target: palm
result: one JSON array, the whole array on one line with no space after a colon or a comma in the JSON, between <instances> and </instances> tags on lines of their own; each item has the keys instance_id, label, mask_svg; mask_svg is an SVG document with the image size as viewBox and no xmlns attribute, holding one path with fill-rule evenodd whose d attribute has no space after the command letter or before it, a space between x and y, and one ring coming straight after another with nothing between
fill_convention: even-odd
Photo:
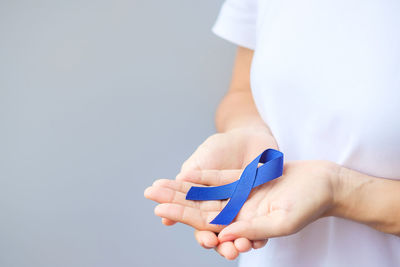
<instances>
[{"instance_id":1,"label":"palm","mask_svg":"<svg viewBox=\"0 0 400 267\"><path fill-rule=\"evenodd\" d=\"M247 200L243 206L234 222L246 222L248 228L252 228L255 223L260 222L265 225L274 221L275 225L270 225L272 232L262 238L264 238L289 234L296 232L309 223L317 218L326 211L331 201L331 186L328 179L324 179L318 175L312 175L313 172L317 173L315 166L319 166L319 162L315 163L298 161L285 164L285 171L283 176L253 189ZM260 237L255 236L250 238L255 240Z\"/></svg>"},{"instance_id":2,"label":"palm","mask_svg":"<svg viewBox=\"0 0 400 267\"><path fill-rule=\"evenodd\" d=\"M214 184L220 181L219 177L222 177L220 170L237 169L228 175L233 179L237 179L240 174L240 169L244 168L251 160L267 148L272 148L277 149L278 147L275 140L266 128L249 129L245 128L241 129L237 129L224 133L215 134L210 137L202 144L197 149L192 155L182 166L181 173L177 175L177 180L189 180L194 177L199 173L220 173L220 174L212 178ZM204 245L202 246L209 247L215 246L218 242L214 233L206 230L208 227L195 227L197 230L202 229L206 231L196 231L197 240ZM246 240L242 241L242 251L246 251L248 246L256 248L264 246L267 241L261 241L250 243ZM163 192L167 195L157 193L157 198L148 197L164 204L169 193ZM164 216L162 220L165 225L171 225L176 222L170 217ZM222 206L216 202L205 204L198 206L209 206L213 210L212 204L217 205L218 208ZM251 210L251 203L255 206L256 199L245 206ZM230 247L230 252L235 251L232 244L225 244ZM240 217L246 217L241 212ZM220 249L221 245L219 245L217 251ZM180 194L180 198L185 197ZM201 220L205 222L205 217ZM186 194L185 191L180 193ZM203 215L207 213L202 212Z\"/></svg>"},{"instance_id":3,"label":"palm","mask_svg":"<svg viewBox=\"0 0 400 267\"><path fill-rule=\"evenodd\" d=\"M244 168L249 163L259 154L267 148L278 148L275 140L265 128L253 129L241 128L243 129L237 129L224 133L220 133L210 136L204 143L203 142L191 156L182 166L181 172L177 177L178 180L185 180L187 181L196 176L196 172L213 173L222 173L218 170L225 170L234 169L239 170ZM240 176L240 170L231 174L232 179L237 179L238 173ZM215 184L221 175L216 176L211 178ZM166 220L167 224L175 223L170 220Z\"/></svg>"},{"instance_id":4,"label":"palm","mask_svg":"<svg viewBox=\"0 0 400 267\"><path fill-rule=\"evenodd\" d=\"M191 201L185 199L187 191L193 186L216 186L233 182L239 178L242 170L217 170L191 171L191 176L184 181L175 181L162 179L155 182L148 193L152 199L160 203L164 203L167 205L162 205L158 209L160 216L188 224L199 230L206 230L214 232L218 232L224 228L223 226L214 225L209 223L225 206L229 200L203 201ZM253 189L248 199L243 206L235 220L236 221L250 221L257 217L267 214L270 209L270 203L274 201L266 192L271 190L271 184L266 184Z\"/></svg>"},{"instance_id":5,"label":"palm","mask_svg":"<svg viewBox=\"0 0 400 267\"><path fill-rule=\"evenodd\" d=\"M264 239L269 237L289 234L295 232L321 215L329 206L331 198L329 179L321 175L320 170L325 169L326 163L316 162L293 162L285 165L284 176L253 189L248 199L243 206L231 227L235 224L247 232L245 237L255 240ZM225 227L208 223L223 209L228 200L218 201L192 201L184 199L191 186L218 185L229 183L239 178L242 170L221 170L217 171L208 170L193 172L188 181L157 180L147 193L150 198L162 204L156 208L156 213L161 216L190 225L197 229L219 232Z\"/></svg>"}]
</instances>

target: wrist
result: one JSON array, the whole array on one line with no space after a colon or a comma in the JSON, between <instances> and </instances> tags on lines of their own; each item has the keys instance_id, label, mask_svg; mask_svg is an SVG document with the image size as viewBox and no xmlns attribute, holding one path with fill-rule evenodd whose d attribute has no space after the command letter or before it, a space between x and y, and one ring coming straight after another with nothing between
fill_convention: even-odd
<instances>
[{"instance_id":1,"label":"wrist","mask_svg":"<svg viewBox=\"0 0 400 267\"><path fill-rule=\"evenodd\" d=\"M329 215L339 217L346 218L349 208L352 204L350 203L355 202L351 198L351 193L353 185L351 179L349 179L350 174L350 170L342 166L338 165L338 169L334 177L333 182L333 204Z\"/></svg>"},{"instance_id":2,"label":"wrist","mask_svg":"<svg viewBox=\"0 0 400 267\"><path fill-rule=\"evenodd\" d=\"M344 210L343 203L343 197L345 194L345 188L347 187L346 183L347 179L346 178L348 169L347 169L340 165L332 162L329 162L326 169L327 170L326 174L328 178L331 189L331 200L329 206L323 215L323 217L332 216L337 216Z\"/></svg>"}]
</instances>

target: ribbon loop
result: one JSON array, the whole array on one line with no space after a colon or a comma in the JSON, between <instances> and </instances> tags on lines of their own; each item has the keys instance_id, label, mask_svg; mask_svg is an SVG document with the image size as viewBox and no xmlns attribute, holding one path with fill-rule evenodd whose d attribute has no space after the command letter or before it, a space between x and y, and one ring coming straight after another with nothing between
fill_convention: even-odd
<instances>
[{"instance_id":1,"label":"ribbon loop","mask_svg":"<svg viewBox=\"0 0 400 267\"><path fill-rule=\"evenodd\" d=\"M242 173L240 179L232 183L220 186L212 187L191 187L186 196L186 200L218 200L231 198L230 200L221 212L210 223L212 224L227 225L231 223L234 219L247 199L252 189L258 186L277 178L281 176L283 172L283 153L277 150L271 149L267 149L257 157L248 165L246 167ZM264 164L258 167L259 163L263 163Z\"/></svg>"}]
</instances>

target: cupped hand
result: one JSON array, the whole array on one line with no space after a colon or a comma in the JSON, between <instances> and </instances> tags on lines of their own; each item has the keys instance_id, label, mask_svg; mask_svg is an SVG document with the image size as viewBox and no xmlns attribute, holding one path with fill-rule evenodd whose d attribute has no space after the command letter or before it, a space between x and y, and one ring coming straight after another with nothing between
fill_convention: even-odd
<instances>
[{"instance_id":1,"label":"cupped hand","mask_svg":"<svg viewBox=\"0 0 400 267\"><path fill-rule=\"evenodd\" d=\"M221 170L238 169L242 169L258 155L266 149L271 148L278 149L277 143L270 133L269 129L263 125L258 127L251 127L237 128L226 132L213 135L206 139L185 162L182 166L181 171L177 176L177 180L184 181L191 178L191 171L210 172L215 172ZM237 257L238 253L250 250L252 248L260 248L266 244L266 240L256 241L252 242L244 238L228 242L220 243L215 232L204 230L195 230L195 239L205 248L214 248L223 256L229 259L233 259ZM172 225L176 222L163 217L162 222L166 225Z\"/></svg>"},{"instance_id":2,"label":"cupped hand","mask_svg":"<svg viewBox=\"0 0 400 267\"><path fill-rule=\"evenodd\" d=\"M334 194L340 166L326 161L295 161L284 164L284 172L281 177L253 189L250 195L232 224L226 226L214 225L209 223L223 208L229 200L205 201L193 201L185 199L186 193L191 186L217 186L231 182L239 178L242 170L198 171L189 171L186 181L172 180L158 180L150 187L145 192L146 197L160 203L155 209L156 215L175 221L187 224L199 230L217 233L220 244L219 249L232 252L232 246L240 250L250 249L248 242L252 241L265 240L271 237L283 236L295 233L308 224L321 217L328 215L334 204Z\"/></svg>"}]
</instances>

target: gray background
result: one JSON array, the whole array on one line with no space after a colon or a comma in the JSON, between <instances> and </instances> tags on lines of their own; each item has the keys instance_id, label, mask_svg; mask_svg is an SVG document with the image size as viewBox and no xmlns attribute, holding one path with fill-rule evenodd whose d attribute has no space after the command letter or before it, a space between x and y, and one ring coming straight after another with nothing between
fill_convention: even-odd
<instances>
[{"instance_id":1,"label":"gray background","mask_svg":"<svg viewBox=\"0 0 400 267\"><path fill-rule=\"evenodd\" d=\"M174 178L181 164L202 141L214 131L213 118L215 108L228 86L235 47L210 33L222 0L190 1L116 0L42 1L0 0L0 267L25 266L97 266L234 266L214 252L202 249L195 241L189 227L181 225L170 228L162 226L159 219L153 215L154 203L143 198L143 190L157 178Z\"/></svg>"}]
</instances>

